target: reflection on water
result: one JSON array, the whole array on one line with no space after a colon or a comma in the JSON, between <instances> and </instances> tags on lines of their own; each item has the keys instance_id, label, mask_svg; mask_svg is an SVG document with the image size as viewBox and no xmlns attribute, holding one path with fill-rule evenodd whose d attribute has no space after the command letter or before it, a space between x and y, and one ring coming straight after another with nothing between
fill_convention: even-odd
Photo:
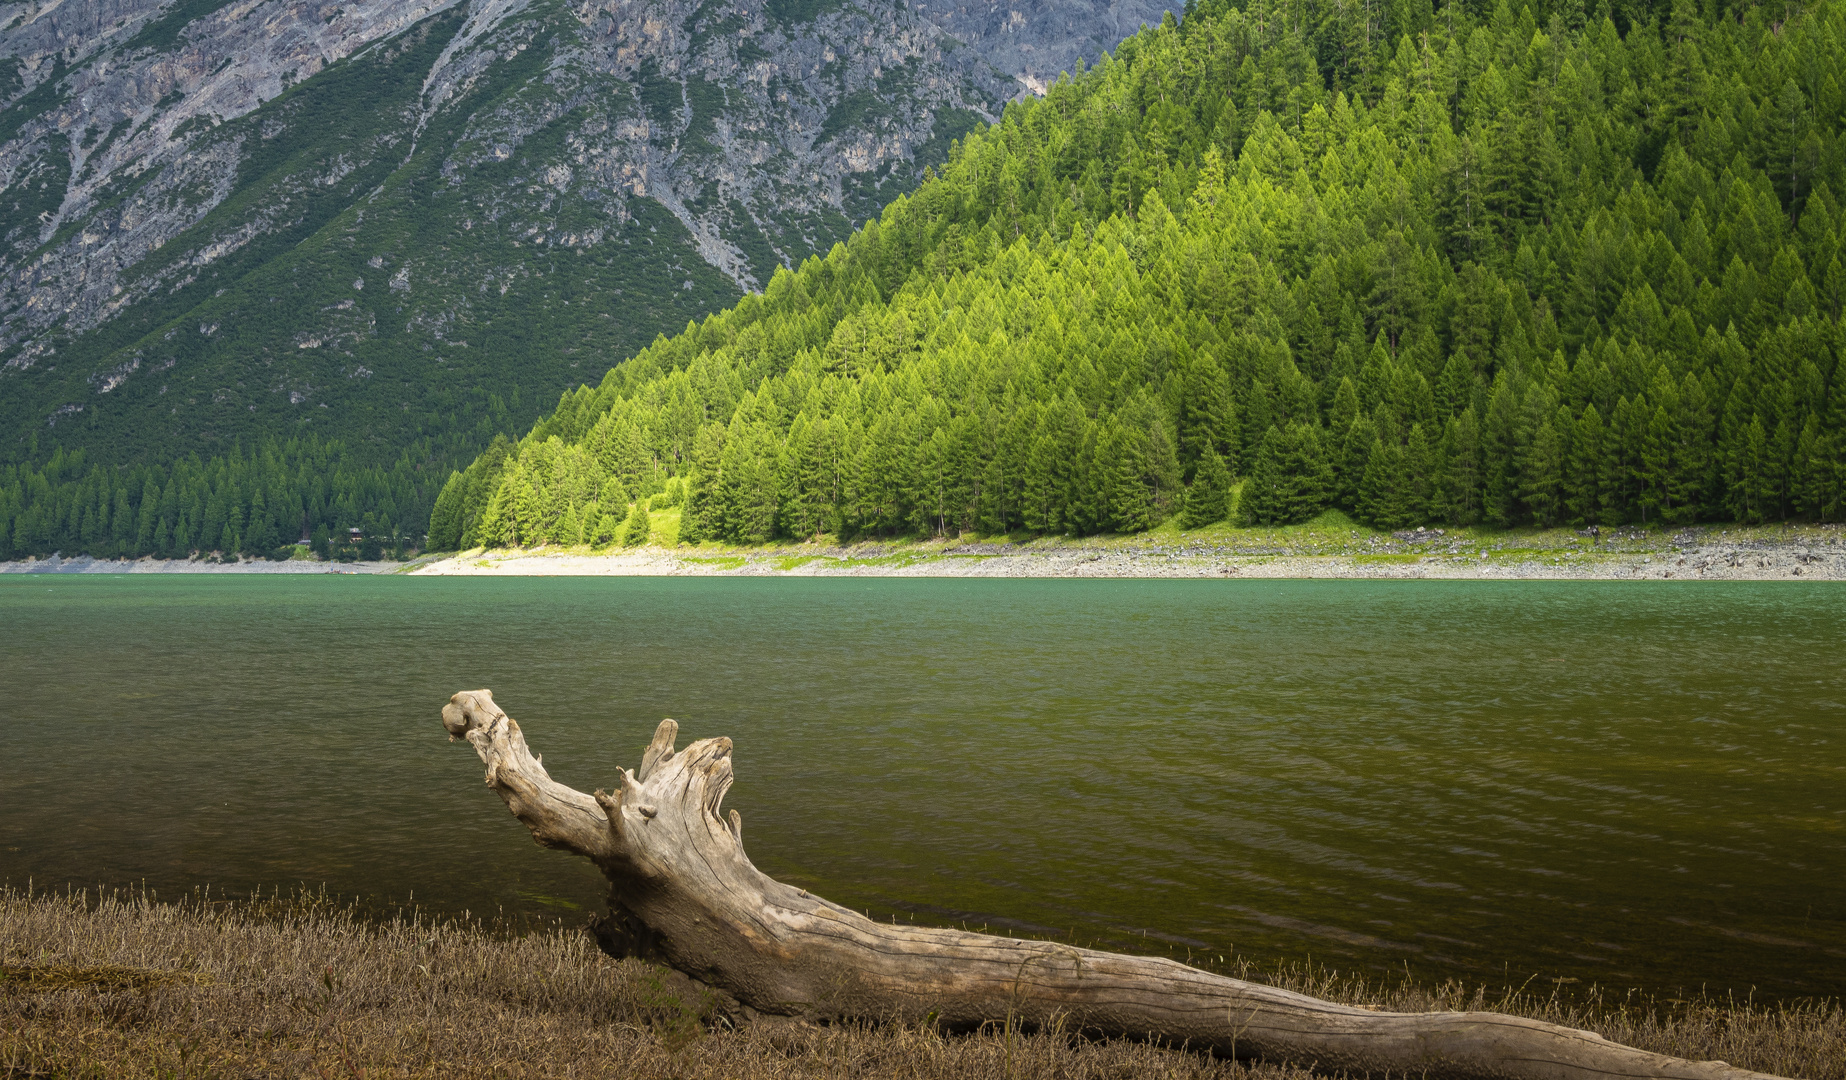
<instances>
[{"instance_id":1,"label":"reflection on water","mask_svg":"<svg viewBox=\"0 0 1846 1080\"><path fill-rule=\"evenodd\" d=\"M1194 950L1478 979L1570 977L1668 991L1705 985L1773 995L1846 992L1846 594L1826 584L1359 582L34 577L0 580L0 699L8 703L6 768L0 771L0 878L51 883L146 882L164 891L324 883L330 890L448 908L563 913L599 906L599 880L584 862L536 848L486 788L470 749L444 744L437 710L454 689L490 686L560 780L590 790L633 765L659 717L676 716L686 738L731 735L751 857L766 871L863 910L1132 948Z\"/></svg>"}]
</instances>

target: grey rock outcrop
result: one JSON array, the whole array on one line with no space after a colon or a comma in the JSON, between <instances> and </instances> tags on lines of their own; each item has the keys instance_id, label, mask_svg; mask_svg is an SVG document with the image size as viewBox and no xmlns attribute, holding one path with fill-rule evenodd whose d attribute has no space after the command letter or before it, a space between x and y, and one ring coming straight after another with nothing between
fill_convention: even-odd
<instances>
[{"instance_id":1,"label":"grey rock outcrop","mask_svg":"<svg viewBox=\"0 0 1846 1080\"><path fill-rule=\"evenodd\" d=\"M37 0L0 9L0 431L146 450L153 430L175 451L200 433L231 443L286 426L389 443L428 425L462 391L546 400L658 334L766 284L774 269L826 250L946 155L951 140L1161 12L1143 0L939 7L856 0Z\"/></svg>"},{"instance_id":2,"label":"grey rock outcrop","mask_svg":"<svg viewBox=\"0 0 1846 1080\"><path fill-rule=\"evenodd\" d=\"M580 3L567 19L537 17L527 0L478 0L424 82L422 109L393 137L413 140L427 122L495 64L562 30L544 78L522 104L476 118L473 145L457 149L451 176L504 152L563 112L589 104L599 116L581 126L582 141L550 182L594 185L614 194L655 197L694 232L701 255L745 288L758 286L768 263L751 264L734 237L738 230L844 207L843 182L908 160L946 111L987 119L1012 90L994 71L945 61L940 34L930 23L886 7L843 5L795 27L776 24L760 4L715 5L673 0ZM211 126L242 116L359 49L393 37L454 1L420 0L353 5L287 0L229 4L184 26L167 52L141 45L165 16L150 3L69 1L38 13L28 11L0 47L15 62L24 94L56 78L57 105L25 119L0 152L0 189L42 174L45 157L68 155L68 180L61 197L8 231L12 267L0 287L6 346L54 323L85 329L171 280L157 276L137 286L123 281L127 269L195 224L232 194L245 147L202 137ZM272 225L274 206L261 208L199 243L191 264L208 266ZM769 243L781 261L806 255L822 238L799 230ZM113 190L150 172L131 201L108 207ZM724 209L687 208L716 183ZM338 162L308 183L335 184L343 173Z\"/></svg>"},{"instance_id":3,"label":"grey rock outcrop","mask_svg":"<svg viewBox=\"0 0 1846 1080\"><path fill-rule=\"evenodd\" d=\"M1091 65L1144 24L1157 25L1168 11L1179 13L1184 4L1145 0L910 0L913 8L956 39L970 46L992 65L1018 79L1039 95L1062 73L1076 70L1079 62Z\"/></svg>"}]
</instances>

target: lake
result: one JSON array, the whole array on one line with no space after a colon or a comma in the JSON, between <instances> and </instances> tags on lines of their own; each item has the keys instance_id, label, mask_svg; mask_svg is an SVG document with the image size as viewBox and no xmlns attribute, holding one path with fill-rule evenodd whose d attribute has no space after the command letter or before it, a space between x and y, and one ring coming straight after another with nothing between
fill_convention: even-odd
<instances>
[{"instance_id":1,"label":"lake","mask_svg":"<svg viewBox=\"0 0 1846 1080\"><path fill-rule=\"evenodd\" d=\"M143 883L165 894L310 885L342 895L462 912L580 918L600 905L600 878L584 861L538 848L485 786L472 748L445 742L438 710L454 690L490 687L559 780L589 791L634 765L660 717L676 717L686 740L730 735L738 779L725 803L742 811L750 856L768 873L870 913L1185 957L1190 952L1494 984L1567 978L1672 995L1706 988L1775 997L1846 994L1846 590L1823 584L856 579L437 578L45 576L0 577L0 689L9 711L0 781L0 880L49 886Z\"/></svg>"}]
</instances>

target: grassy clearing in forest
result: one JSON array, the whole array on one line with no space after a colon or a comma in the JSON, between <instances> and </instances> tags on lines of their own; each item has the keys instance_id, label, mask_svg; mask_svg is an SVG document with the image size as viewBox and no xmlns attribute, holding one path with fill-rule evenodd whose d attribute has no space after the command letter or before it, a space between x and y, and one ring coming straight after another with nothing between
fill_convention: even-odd
<instances>
[{"instance_id":1,"label":"grassy clearing in forest","mask_svg":"<svg viewBox=\"0 0 1846 1080\"><path fill-rule=\"evenodd\" d=\"M373 922L319 895L161 904L141 895L35 894L0 888L0 1076L121 1078L286 1076L441 1077L633 1076L754 1080L773 1077L1042 1078L1305 1078L1301 1069L1237 1063L1137 1042L1088 1040L1065 1033L1009 1031L1004 1024L967 1036L910 1026L759 1024L734 1028L699 998L689 982L656 966L609 959L579 930L558 925L515 937L472 922L413 915ZM1846 1080L1846 1014L1836 1001L1765 1006L1728 1000L1663 1001L1591 990L1575 995L1443 986L1386 985L1312 968L1264 972L1234 961L1226 973L1361 1006L1393 1010L1494 1009L1579 1027L1650 1050L1810 1080Z\"/></svg>"}]
</instances>

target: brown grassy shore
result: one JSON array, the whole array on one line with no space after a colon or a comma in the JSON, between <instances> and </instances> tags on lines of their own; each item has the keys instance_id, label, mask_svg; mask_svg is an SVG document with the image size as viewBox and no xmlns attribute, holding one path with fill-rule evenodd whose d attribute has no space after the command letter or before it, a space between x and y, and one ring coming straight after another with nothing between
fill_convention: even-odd
<instances>
[{"instance_id":1,"label":"brown grassy shore","mask_svg":"<svg viewBox=\"0 0 1846 1080\"><path fill-rule=\"evenodd\" d=\"M558 927L515 936L469 922L416 916L374 921L317 896L162 904L140 895L36 894L0 888L0 1078L419 1077L952 1078L1289 1078L1308 1074L1267 1064L1254 1067L1132 1041L1090 1041L1063 1033L1010 1031L1002 1024L969 1036L899 1025L824 1027L788 1023L733 1026L702 1005L683 980L643 963L607 959L580 930ZM1585 1028L1633 1045L1689 1058L1713 1058L1788 1077L1846 1080L1846 1016L1837 1002L1763 1006L1727 1000L1664 1002L1587 992L1569 1000L1555 992L1379 985L1320 971L1257 972L1242 964L1232 972L1355 1005L1404 1010L1491 1008Z\"/></svg>"}]
</instances>

